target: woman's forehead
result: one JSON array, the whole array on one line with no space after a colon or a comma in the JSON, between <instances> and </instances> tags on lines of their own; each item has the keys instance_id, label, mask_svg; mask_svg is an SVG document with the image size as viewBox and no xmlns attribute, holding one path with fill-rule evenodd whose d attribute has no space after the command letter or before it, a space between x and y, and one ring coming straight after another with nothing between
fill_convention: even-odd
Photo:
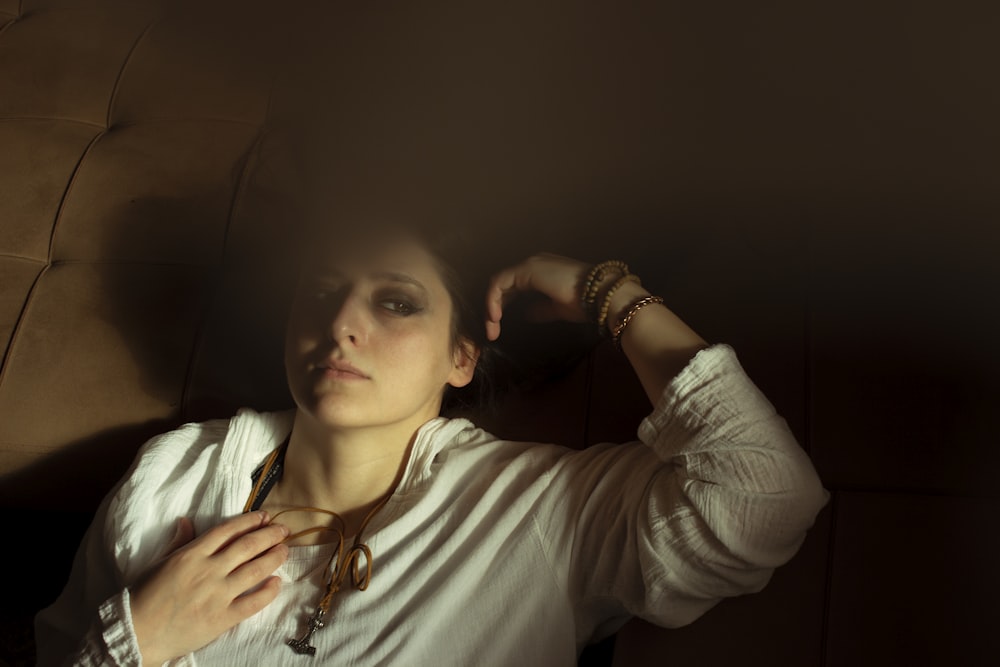
<instances>
[{"instance_id":1,"label":"woman's forehead","mask_svg":"<svg viewBox=\"0 0 1000 667\"><path fill-rule=\"evenodd\" d=\"M311 273L374 277L403 282L412 279L423 281L430 277L438 275L436 260L423 243L413 234L401 229L358 230L352 233L332 235L309 249L310 256L306 269Z\"/></svg>"}]
</instances>

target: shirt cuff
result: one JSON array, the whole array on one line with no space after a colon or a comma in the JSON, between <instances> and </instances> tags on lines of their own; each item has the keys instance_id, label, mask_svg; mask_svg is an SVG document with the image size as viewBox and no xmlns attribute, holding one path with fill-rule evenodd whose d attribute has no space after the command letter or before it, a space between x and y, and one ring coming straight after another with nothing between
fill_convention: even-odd
<instances>
[{"instance_id":1,"label":"shirt cuff","mask_svg":"<svg viewBox=\"0 0 1000 667\"><path fill-rule=\"evenodd\" d=\"M98 610L102 631L102 637L110 663L124 667L141 667L142 663L141 655L137 642L132 621L130 603L130 595L128 589L123 589L123 591L105 601Z\"/></svg>"},{"instance_id":2,"label":"shirt cuff","mask_svg":"<svg viewBox=\"0 0 1000 667\"><path fill-rule=\"evenodd\" d=\"M699 351L682 371L668 384L651 413L639 425L638 438L648 446L658 449L657 443L664 440L665 433L671 426L692 427L691 421L704 422L710 407L719 400L722 388L730 384L736 377L745 376L732 347L725 344L716 344ZM689 422L680 425L676 421Z\"/></svg>"}]
</instances>

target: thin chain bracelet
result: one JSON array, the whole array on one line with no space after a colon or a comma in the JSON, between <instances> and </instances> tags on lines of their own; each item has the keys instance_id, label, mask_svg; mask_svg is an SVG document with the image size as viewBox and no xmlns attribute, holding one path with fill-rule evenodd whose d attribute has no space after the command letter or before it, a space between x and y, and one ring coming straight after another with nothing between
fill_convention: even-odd
<instances>
[{"instance_id":1,"label":"thin chain bracelet","mask_svg":"<svg viewBox=\"0 0 1000 667\"><path fill-rule=\"evenodd\" d=\"M630 305L625 314L618 322L615 326L612 332L612 339L614 344L617 349L621 349L621 337L627 327L636 314L644 307L651 304L664 304L664 298L650 295L637 300Z\"/></svg>"}]
</instances>

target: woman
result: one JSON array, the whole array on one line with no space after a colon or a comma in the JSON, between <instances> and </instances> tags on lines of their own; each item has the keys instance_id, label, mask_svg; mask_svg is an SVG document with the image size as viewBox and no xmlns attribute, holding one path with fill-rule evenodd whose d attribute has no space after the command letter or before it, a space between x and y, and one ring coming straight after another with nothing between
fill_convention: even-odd
<instances>
[{"instance_id":1,"label":"woman","mask_svg":"<svg viewBox=\"0 0 1000 667\"><path fill-rule=\"evenodd\" d=\"M41 665L69 659L82 664L308 664L309 659L341 664L572 665L585 645L614 631L632 615L669 627L689 623L724 597L756 591L795 553L827 496L782 418L744 375L730 347L709 345L636 281L621 262L593 266L563 257L541 254L496 274L487 288L485 324L472 318L451 270L417 237L398 231L360 235L319 256L304 273L288 325L285 366L296 409L289 413L240 412L234 419L186 426L148 442L128 475L105 501L85 539L66 590L36 621ZM548 315L571 321L595 320L621 345L655 409L639 428L640 442L574 451L552 445L501 441L464 420L439 417L445 394L473 383L486 341L499 339L505 305L523 292L544 295Z\"/></svg>"}]
</instances>

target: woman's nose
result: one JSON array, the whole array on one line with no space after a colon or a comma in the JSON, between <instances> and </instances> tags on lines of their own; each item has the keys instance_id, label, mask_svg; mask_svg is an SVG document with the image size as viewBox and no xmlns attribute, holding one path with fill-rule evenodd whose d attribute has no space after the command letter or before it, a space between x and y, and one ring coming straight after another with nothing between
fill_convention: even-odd
<instances>
[{"instance_id":1,"label":"woman's nose","mask_svg":"<svg viewBox=\"0 0 1000 667\"><path fill-rule=\"evenodd\" d=\"M344 295L329 324L328 334L333 342L341 346L357 346L366 344L371 328L371 323L366 301L352 290Z\"/></svg>"}]
</instances>

